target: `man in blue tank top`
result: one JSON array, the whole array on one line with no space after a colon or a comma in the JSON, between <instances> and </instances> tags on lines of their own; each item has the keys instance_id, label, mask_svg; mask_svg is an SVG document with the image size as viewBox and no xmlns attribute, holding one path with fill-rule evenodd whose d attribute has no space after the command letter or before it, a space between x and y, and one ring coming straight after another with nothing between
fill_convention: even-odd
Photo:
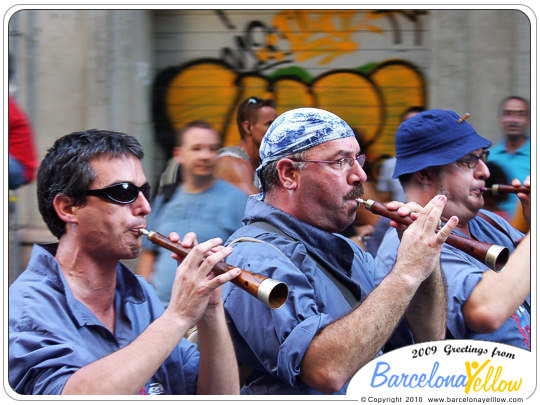
<instances>
[{"instance_id":1,"label":"man in blue tank top","mask_svg":"<svg viewBox=\"0 0 540 405\"><path fill-rule=\"evenodd\" d=\"M221 179L214 177L214 171L220 142L219 135L210 124L203 121L194 121L180 130L177 135L177 144L172 153L181 169L181 181L172 191L172 195L158 194L152 202L152 212L149 216L148 225L149 229L168 236L171 231L182 235L193 231L201 242L217 237L224 241L241 225L241 221L246 205L247 195L237 188ZM158 295L164 306L168 305L176 268L176 261L171 259L169 251L144 240L142 253L137 270L143 276L154 286Z\"/></svg>"}]
</instances>

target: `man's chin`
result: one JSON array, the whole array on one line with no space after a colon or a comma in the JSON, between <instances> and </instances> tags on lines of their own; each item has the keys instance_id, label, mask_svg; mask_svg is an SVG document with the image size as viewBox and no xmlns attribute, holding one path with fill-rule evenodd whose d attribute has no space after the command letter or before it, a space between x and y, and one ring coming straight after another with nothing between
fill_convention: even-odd
<instances>
[{"instance_id":1,"label":"man's chin","mask_svg":"<svg viewBox=\"0 0 540 405\"><path fill-rule=\"evenodd\" d=\"M127 251L122 259L125 260L131 260L136 259L140 256L142 251L142 247L141 244L132 244L128 247L128 251Z\"/></svg>"},{"instance_id":2,"label":"man's chin","mask_svg":"<svg viewBox=\"0 0 540 405\"><path fill-rule=\"evenodd\" d=\"M524 133L512 133L508 134L507 132L507 139L511 141L516 141L526 137Z\"/></svg>"}]
</instances>

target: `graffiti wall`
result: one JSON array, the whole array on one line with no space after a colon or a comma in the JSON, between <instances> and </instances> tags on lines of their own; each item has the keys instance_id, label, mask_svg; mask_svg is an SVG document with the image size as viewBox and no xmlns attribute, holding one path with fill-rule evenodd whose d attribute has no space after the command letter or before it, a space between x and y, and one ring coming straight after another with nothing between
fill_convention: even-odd
<instances>
[{"instance_id":1,"label":"graffiti wall","mask_svg":"<svg viewBox=\"0 0 540 405\"><path fill-rule=\"evenodd\" d=\"M374 157L394 154L393 139L402 112L410 106L426 104L426 86L424 73L427 62L425 42L428 10L268 10L258 11L236 10L177 10L173 12L160 11L155 14L156 61L158 67L153 87L153 116L157 140L167 154L174 142L174 130L195 119L207 120L219 130L226 145L234 144L240 139L235 123L236 107L245 97L254 96L275 99L279 113L292 108L310 106L328 109L345 119L358 133L368 153Z\"/></svg>"}]
</instances>

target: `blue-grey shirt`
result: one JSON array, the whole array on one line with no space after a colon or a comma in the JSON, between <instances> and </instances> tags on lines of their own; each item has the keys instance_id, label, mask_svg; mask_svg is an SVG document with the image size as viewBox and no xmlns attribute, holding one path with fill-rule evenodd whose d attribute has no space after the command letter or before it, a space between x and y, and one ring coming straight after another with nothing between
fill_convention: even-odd
<instances>
[{"instance_id":1,"label":"blue-grey shirt","mask_svg":"<svg viewBox=\"0 0 540 405\"><path fill-rule=\"evenodd\" d=\"M249 197L243 222L245 226L234 233L229 239L229 243L240 237L251 237L265 242L241 242L234 245L233 253L225 260L230 264L286 283L289 288L289 297L281 308L272 310L244 291L230 283L224 284L223 295L229 326L239 361L253 367L254 371L242 391L243 394L322 394L303 383L298 377L301 361L314 336L327 325L351 311L351 306L335 284L316 265L314 258L352 291L358 297L363 300L374 289L375 260L342 235L329 233L307 224L288 214L261 201L255 195ZM262 220L268 222L290 236L293 240L250 224ZM347 384L337 393L345 394Z\"/></svg>"},{"instance_id":2,"label":"blue-grey shirt","mask_svg":"<svg viewBox=\"0 0 540 405\"><path fill-rule=\"evenodd\" d=\"M219 237L224 241L237 229L241 226L242 217L246 206L247 195L239 189L220 179L216 179L213 185L208 189L200 193L187 193L182 187L178 187L169 201L164 202L163 195L158 195L152 203L152 211L148 218L148 225L147 229L158 232L167 237L172 232L177 232L181 238L188 232L195 232L200 243L212 238ZM171 290L178 263L171 258L171 252L150 242L147 238L143 238L143 248L155 252L156 254L151 281L163 305L167 306L170 299Z\"/></svg>"},{"instance_id":3,"label":"blue-grey shirt","mask_svg":"<svg viewBox=\"0 0 540 405\"><path fill-rule=\"evenodd\" d=\"M71 375L79 369L128 345L148 327L163 312L163 308L151 286L140 276L136 276L120 263L117 268L117 283L115 297L116 316L114 333L105 327L88 308L74 297L54 256L57 244L49 245L35 245L27 268L9 287L9 384L19 394L60 394ZM195 345L183 339L143 388L139 394L195 394L198 374L199 354Z\"/></svg>"},{"instance_id":4,"label":"blue-grey shirt","mask_svg":"<svg viewBox=\"0 0 540 405\"><path fill-rule=\"evenodd\" d=\"M528 303L519 307L513 315L497 330L488 334L477 333L467 328L462 311L462 307L469 297L488 267L473 257L452 246L445 244L441 254L441 262L448 287L448 312L447 327L455 339L470 339L485 340L509 344L530 350L530 311L526 308L530 303L530 295L527 299ZM511 253L514 249L512 240L484 219L478 216L469 222L470 233L479 241L508 247ZM386 265L378 270L385 270L377 276L381 280L394 266L400 241L394 228L390 228L387 232L376 256ZM516 230L501 217L486 210L480 211L492 218L505 229L515 242L525 235ZM461 232L455 229L454 233L460 236L466 236ZM501 271L512 271L512 269L504 269Z\"/></svg>"}]
</instances>

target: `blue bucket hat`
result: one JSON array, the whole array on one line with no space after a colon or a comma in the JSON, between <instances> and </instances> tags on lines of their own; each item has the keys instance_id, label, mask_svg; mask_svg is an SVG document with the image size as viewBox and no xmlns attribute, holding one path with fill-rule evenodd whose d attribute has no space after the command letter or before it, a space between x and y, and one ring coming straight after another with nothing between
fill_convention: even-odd
<instances>
[{"instance_id":1,"label":"blue bucket hat","mask_svg":"<svg viewBox=\"0 0 540 405\"><path fill-rule=\"evenodd\" d=\"M319 144L340 138L351 137L355 136L354 132L346 122L335 114L325 110L314 108L299 108L284 112L273 121L262 140L259 150L261 160L261 164L257 169L257 174L260 181L260 173L265 165L281 158L313 147Z\"/></svg>"},{"instance_id":2,"label":"blue bucket hat","mask_svg":"<svg viewBox=\"0 0 540 405\"><path fill-rule=\"evenodd\" d=\"M431 166L439 166L451 163L478 149L491 147L492 142L480 136L469 123L461 119L459 115L452 111L436 109L431 109L420 113L406 120L398 127L395 138L396 162L393 178L397 178L403 174L413 173Z\"/></svg>"}]
</instances>

